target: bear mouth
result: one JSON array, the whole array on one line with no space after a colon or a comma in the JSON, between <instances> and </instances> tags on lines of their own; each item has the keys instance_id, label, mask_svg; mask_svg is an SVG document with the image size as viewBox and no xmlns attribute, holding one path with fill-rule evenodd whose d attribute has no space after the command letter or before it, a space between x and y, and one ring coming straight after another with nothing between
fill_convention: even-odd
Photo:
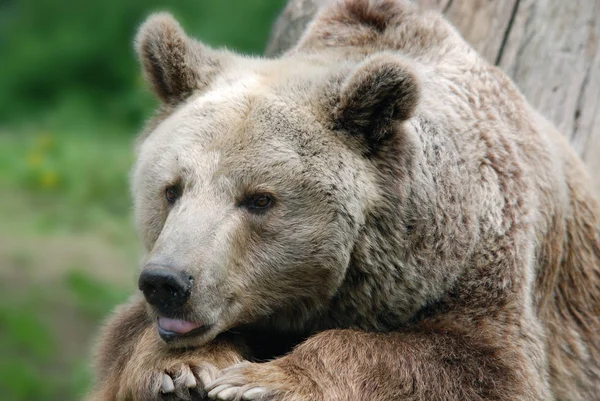
<instances>
[{"instance_id":1,"label":"bear mouth","mask_svg":"<svg viewBox=\"0 0 600 401\"><path fill-rule=\"evenodd\" d=\"M159 316L157 319L158 333L161 338L167 343L173 342L174 340L199 336L207 332L212 326L206 324L179 319L175 319Z\"/></svg>"}]
</instances>

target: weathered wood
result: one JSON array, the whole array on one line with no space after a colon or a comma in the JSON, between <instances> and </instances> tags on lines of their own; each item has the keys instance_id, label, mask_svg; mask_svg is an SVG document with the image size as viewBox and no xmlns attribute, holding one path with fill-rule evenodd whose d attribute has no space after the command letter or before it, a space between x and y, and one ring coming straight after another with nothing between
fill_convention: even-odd
<instances>
[{"instance_id":1,"label":"weathered wood","mask_svg":"<svg viewBox=\"0 0 600 401\"><path fill-rule=\"evenodd\" d=\"M275 56L280 54L290 48L297 42L307 25L312 19L320 7L332 0L289 0L286 6L276 21L272 29L271 36L264 53L268 56Z\"/></svg>"},{"instance_id":2,"label":"weathered wood","mask_svg":"<svg viewBox=\"0 0 600 401\"><path fill-rule=\"evenodd\" d=\"M449 18L467 40L488 60L506 71L533 105L565 134L586 163L600 193L600 0L415 0L424 7L439 10ZM318 9L331 0L290 0L286 8L276 23L267 51L268 55L279 54L293 45Z\"/></svg>"},{"instance_id":3,"label":"weathered wood","mask_svg":"<svg viewBox=\"0 0 600 401\"><path fill-rule=\"evenodd\" d=\"M599 49L600 29L600 0L558 1L538 1L528 0L521 3L499 64L515 81L531 102L545 115L552 119L561 131L570 138L573 144L580 154L586 156L586 147L594 132L600 131L600 120L597 116L600 111L600 53Z\"/></svg>"},{"instance_id":4,"label":"weathered wood","mask_svg":"<svg viewBox=\"0 0 600 401\"><path fill-rule=\"evenodd\" d=\"M422 0L418 2L424 7L442 11L453 23L474 48L490 62L496 63L504 43L505 33L511 23L515 8L519 0L488 1L484 0Z\"/></svg>"}]
</instances>

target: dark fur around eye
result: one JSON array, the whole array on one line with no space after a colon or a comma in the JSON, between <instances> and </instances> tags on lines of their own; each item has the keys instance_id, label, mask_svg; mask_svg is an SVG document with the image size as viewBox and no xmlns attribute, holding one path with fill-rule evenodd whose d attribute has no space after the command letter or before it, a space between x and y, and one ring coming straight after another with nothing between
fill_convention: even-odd
<instances>
[{"instance_id":1,"label":"dark fur around eye","mask_svg":"<svg viewBox=\"0 0 600 401\"><path fill-rule=\"evenodd\" d=\"M274 203L274 199L272 195L266 194L252 194L254 195L247 196L242 203L242 206L246 208L248 211L259 214L265 212L272 207Z\"/></svg>"},{"instance_id":2,"label":"dark fur around eye","mask_svg":"<svg viewBox=\"0 0 600 401\"><path fill-rule=\"evenodd\" d=\"M167 187L165 190L165 197L168 203L172 204L174 203L180 198L181 194L181 189L179 185L174 185Z\"/></svg>"}]
</instances>

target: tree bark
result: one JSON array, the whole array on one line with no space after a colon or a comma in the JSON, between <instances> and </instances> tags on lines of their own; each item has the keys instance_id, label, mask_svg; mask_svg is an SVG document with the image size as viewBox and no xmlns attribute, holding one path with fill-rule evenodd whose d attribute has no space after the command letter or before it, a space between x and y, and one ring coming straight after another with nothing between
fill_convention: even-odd
<instances>
[{"instance_id":1,"label":"tree bark","mask_svg":"<svg viewBox=\"0 0 600 401\"><path fill-rule=\"evenodd\" d=\"M489 61L503 69L514 81L532 105L553 122L568 138L588 167L596 189L600 194L600 0L414 0L424 7L441 11L457 28L469 43ZM318 9L333 0L290 0L275 24L266 52L269 57L280 54L295 44Z\"/></svg>"}]
</instances>

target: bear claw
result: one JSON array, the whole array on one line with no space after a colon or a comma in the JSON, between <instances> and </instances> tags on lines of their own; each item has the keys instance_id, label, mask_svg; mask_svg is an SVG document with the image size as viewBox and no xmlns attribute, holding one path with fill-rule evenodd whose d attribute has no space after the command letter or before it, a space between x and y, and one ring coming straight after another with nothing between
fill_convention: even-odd
<instances>
[{"instance_id":1,"label":"bear claw","mask_svg":"<svg viewBox=\"0 0 600 401\"><path fill-rule=\"evenodd\" d=\"M163 374L162 380L161 393L170 393L174 392L175 388L172 378L167 374Z\"/></svg>"},{"instance_id":2,"label":"bear claw","mask_svg":"<svg viewBox=\"0 0 600 401\"><path fill-rule=\"evenodd\" d=\"M216 387L209 392L208 395L210 398L225 401L240 400L238 399L251 401L254 400L258 400L262 395L266 393L266 389L262 387L255 387L249 388L246 386L240 387L227 384L223 384Z\"/></svg>"},{"instance_id":3,"label":"bear claw","mask_svg":"<svg viewBox=\"0 0 600 401\"><path fill-rule=\"evenodd\" d=\"M248 390L243 393L243 399L250 400L255 400L257 399L265 393L266 393L266 389L262 387L255 387Z\"/></svg>"},{"instance_id":4,"label":"bear claw","mask_svg":"<svg viewBox=\"0 0 600 401\"><path fill-rule=\"evenodd\" d=\"M241 363L219 372L218 376L210 382L205 384L205 389L208 393L209 398L223 401L252 400L256 400L261 399L268 394L267 388L261 386L253 383L250 384L243 373L243 369L251 365L247 363Z\"/></svg>"},{"instance_id":5,"label":"bear claw","mask_svg":"<svg viewBox=\"0 0 600 401\"><path fill-rule=\"evenodd\" d=\"M207 387L211 383L221 376L220 370L211 364L207 363L200 363L194 370L199 380L202 387Z\"/></svg>"},{"instance_id":6,"label":"bear claw","mask_svg":"<svg viewBox=\"0 0 600 401\"><path fill-rule=\"evenodd\" d=\"M183 365L173 371L169 370L162 373L162 379L160 389L160 394L170 394L174 393L178 397L182 396L186 397L187 391L198 387L198 382L191 368L187 365Z\"/></svg>"}]
</instances>

